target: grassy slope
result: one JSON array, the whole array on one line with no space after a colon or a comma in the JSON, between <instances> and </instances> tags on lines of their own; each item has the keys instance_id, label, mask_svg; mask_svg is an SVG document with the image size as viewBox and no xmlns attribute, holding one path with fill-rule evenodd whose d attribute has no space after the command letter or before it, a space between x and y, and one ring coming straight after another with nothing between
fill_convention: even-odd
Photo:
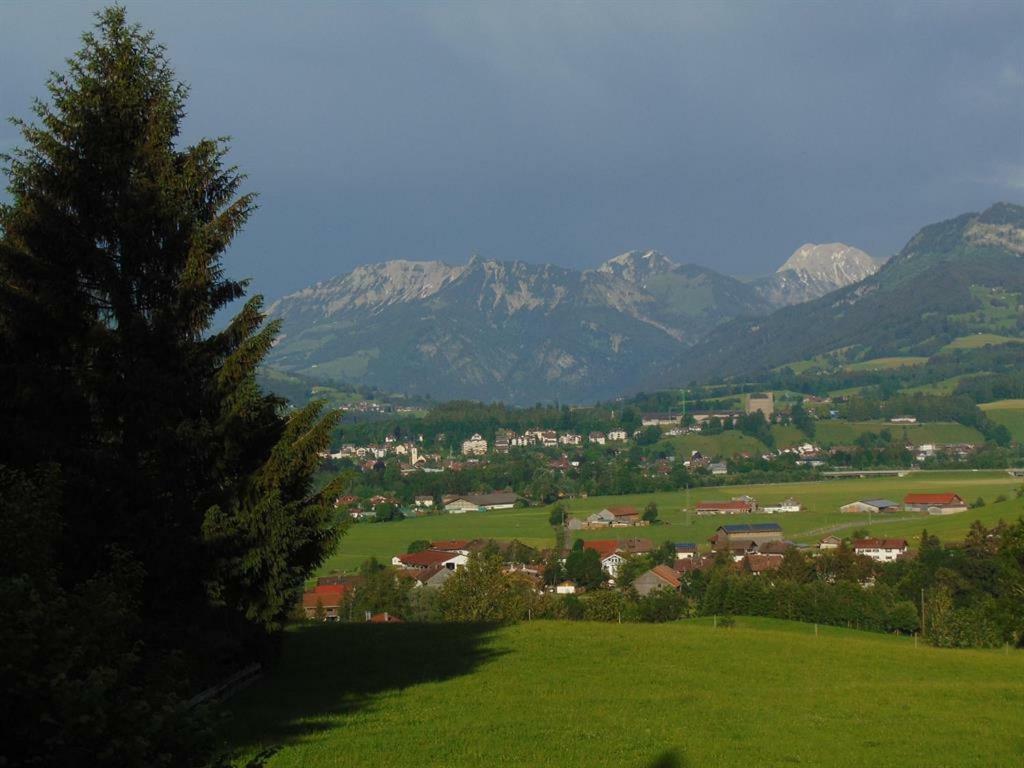
<instances>
[{"instance_id":1,"label":"grassy slope","mask_svg":"<svg viewBox=\"0 0 1024 768\"><path fill-rule=\"evenodd\" d=\"M999 345L1009 343L1024 343L1020 338L989 333L976 333L955 339L943 347L940 352L962 349L974 349L983 347L987 345Z\"/></svg>"},{"instance_id":2,"label":"grassy slope","mask_svg":"<svg viewBox=\"0 0 1024 768\"><path fill-rule=\"evenodd\" d=\"M842 525L838 532L847 536L854 527L869 527L872 534L918 536L922 527L939 528L942 539L960 539L976 517L991 524L1001 518L1014 519L1022 513L1022 505L1013 495L1021 481L1001 472L920 472L903 477L831 480L819 482L709 488L654 494L576 499L568 503L571 511L580 517L610 505L634 505L641 510L650 500L657 503L663 524L654 527L609 529L580 532L581 538L625 538L636 534L660 542L665 540L705 542L719 525L729 522L779 522L788 539L812 544L825 535L820 531ZM536 547L551 547L555 539L548 523L549 507L415 518L393 523L362 523L352 526L342 541L340 550L324 565L322 572L353 570L370 555L388 563L393 555L405 551L411 541L471 538L519 539ZM872 519L870 527L866 516L839 514L838 506L859 498L886 497L899 501L907 492L928 492L955 491L970 501L983 496L990 506L945 518L907 513ZM728 498L748 493L766 505L792 495L806 507L804 512L767 516L699 517L683 509L701 500ZM991 504L999 493L1010 497L1010 501L997 505Z\"/></svg>"},{"instance_id":3,"label":"grassy slope","mask_svg":"<svg viewBox=\"0 0 1024 768\"><path fill-rule=\"evenodd\" d=\"M847 766L974 766L1019 765L1024 755L1019 715L1024 705L1024 652L954 651L915 646L910 639L823 627L816 638L812 626L740 617L733 629L713 629L706 620L647 625L534 622L496 629L459 625L326 625L292 628L280 668L234 698L226 743L240 752L238 766L261 751L273 768L333 766L654 766L842 765Z\"/></svg>"},{"instance_id":4,"label":"grassy slope","mask_svg":"<svg viewBox=\"0 0 1024 768\"><path fill-rule=\"evenodd\" d=\"M881 370L885 370L909 366L923 365L929 358L917 356L906 356L904 357L894 357L876 358L845 365L844 369L850 371Z\"/></svg>"},{"instance_id":5,"label":"grassy slope","mask_svg":"<svg viewBox=\"0 0 1024 768\"><path fill-rule=\"evenodd\" d=\"M1003 400L984 404L980 406L992 420L1007 427L1015 440L1024 442L1024 400Z\"/></svg>"}]
</instances>

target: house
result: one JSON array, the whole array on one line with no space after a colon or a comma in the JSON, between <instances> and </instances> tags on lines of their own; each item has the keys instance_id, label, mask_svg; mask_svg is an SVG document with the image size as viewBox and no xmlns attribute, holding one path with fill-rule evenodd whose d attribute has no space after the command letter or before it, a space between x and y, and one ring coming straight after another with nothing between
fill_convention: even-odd
<instances>
[{"instance_id":1,"label":"house","mask_svg":"<svg viewBox=\"0 0 1024 768\"><path fill-rule=\"evenodd\" d=\"M606 437L604 433L600 432L590 432L588 436L589 442L594 444L603 445L606 443Z\"/></svg>"},{"instance_id":2,"label":"house","mask_svg":"<svg viewBox=\"0 0 1024 768\"><path fill-rule=\"evenodd\" d=\"M392 559L392 566L408 569L426 569L439 566L453 571L465 566L469 558L464 554L429 549L418 552L395 555Z\"/></svg>"},{"instance_id":3,"label":"house","mask_svg":"<svg viewBox=\"0 0 1024 768\"><path fill-rule=\"evenodd\" d=\"M741 569L746 571L754 575L758 575L777 570L781 567L784 559L782 555L776 554L748 553L744 557L740 565Z\"/></svg>"},{"instance_id":4,"label":"house","mask_svg":"<svg viewBox=\"0 0 1024 768\"><path fill-rule=\"evenodd\" d=\"M770 419L774 412L774 397L772 392L765 393L753 393L748 396L745 410L748 415L756 412L761 411L766 419Z\"/></svg>"},{"instance_id":5,"label":"house","mask_svg":"<svg viewBox=\"0 0 1024 768\"><path fill-rule=\"evenodd\" d=\"M600 559L602 570L612 578L616 577L619 569L625 561L625 557L620 552L620 542L613 540L591 540L584 543L584 548L593 550L597 552Z\"/></svg>"},{"instance_id":6,"label":"house","mask_svg":"<svg viewBox=\"0 0 1024 768\"><path fill-rule=\"evenodd\" d=\"M302 593L302 607L307 619L315 619L318 611L322 611L324 621L339 621L341 608L347 594L351 589L351 585L346 583L318 584L313 589Z\"/></svg>"},{"instance_id":7,"label":"house","mask_svg":"<svg viewBox=\"0 0 1024 768\"><path fill-rule=\"evenodd\" d=\"M696 514L703 515L745 514L753 511L753 505L747 501L736 499L727 501L710 501L698 502L696 506Z\"/></svg>"},{"instance_id":8,"label":"house","mask_svg":"<svg viewBox=\"0 0 1024 768\"><path fill-rule=\"evenodd\" d=\"M442 565L429 567L425 569L417 568L406 568L399 571L399 575L412 579L414 588L438 588L444 584L447 579L454 575L454 571L447 568Z\"/></svg>"},{"instance_id":9,"label":"house","mask_svg":"<svg viewBox=\"0 0 1024 768\"><path fill-rule=\"evenodd\" d=\"M825 551L838 549L842 543L842 540L838 537L834 535L829 535L820 540L817 546L819 550Z\"/></svg>"},{"instance_id":10,"label":"house","mask_svg":"<svg viewBox=\"0 0 1024 768\"><path fill-rule=\"evenodd\" d=\"M908 549L907 541L903 539L886 539L868 538L854 541L853 546L855 554L868 557L879 562L893 562L907 553Z\"/></svg>"},{"instance_id":11,"label":"house","mask_svg":"<svg viewBox=\"0 0 1024 768\"><path fill-rule=\"evenodd\" d=\"M693 558L697 552L697 547L695 543L689 542L675 542L675 554L676 560Z\"/></svg>"},{"instance_id":12,"label":"house","mask_svg":"<svg viewBox=\"0 0 1024 768\"><path fill-rule=\"evenodd\" d=\"M571 445L576 446L582 444L583 439L581 435L575 433L569 432L558 437L558 442L563 445Z\"/></svg>"},{"instance_id":13,"label":"house","mask_svg":"<svg viewBox=\"0 0 1024 768\"><path fill-rule=\"evenodd\" d=\"M462 441L462 453L465 455L483 455L487 453L488 443L479 433L475 433L469 439Z\"/></svg>"},{"instance_id":14,"label":"house","mask_svg":"<svg viewBox=\"0 0 1024 768\"><path fill-rule=\"evenodd\" d=\"M956 493L912 493L906 495L903 501L904 509L908 511L925 511L933 515L943 515L966 511L969 505Z\"/></svg>"},{"instance_id":15,"label":"house","mask_svg":"<svg viewBox=\"0 0 1024 768\"><path fill-rule=\"evenodd\" d=\"M556 594L567 595L576 594L577 588L575 582L567 580L556 585L555 590Z\"/></svg>"},{"instance_id":16,"label":"house","mask_svg":"<svg viewBox=\"0 0 1024 768\"><path fill-rule=\"evenodd\" d=\"M667 426L678 425L681 419L681 415L661 412L655 412L653 413L645 413L641 415L641 420L642 426Z\"/></svg>"},{"instance_id":17,"label":"house","mask_svg":"<svg viewBox=\"0 0 1024 768\"><path fill-rule=\"evenodd\" d=\"M760 544L773 541L781 541L783 537L783 531L777 523L760 523L758 524L741 524L720 526L709 540L714 551L725 549L736 550L741 548L746 550L754 549Z\"/></svg>"},{"instance_id":18,"label":"house","mask_svg":"<svg viewBox=\"0 0 1024 768\"><path fill-rule=\"evenodd\" d=\"M495 436L494 449L496 453L506 454L509 453L512 442L515 437L514 433L500 432Z\"/></svg>"},{"instance_id":19,"label":"house","mask_svg":"<svg viewBox=\"0 0 1024 768\"><path fill-rule=\"evenodd\" d=\"M790 497L776 504L763 506L760 511L767 514L785 513L792 512L799 512L803 509L801 504L795 498Z\"/></svg>"},{"instance_id":20,"label":"house","mask_svg":"<svg viewBox=\"0 0 1024 768\"><path fill-rule=\"evenodd\" d=\"M429 508L434 506L434 500L432 496L416 496L414 499L414 506L421 508Z\"/></svg>"},{"instance_id":21,"label":"house","mask_svg":"<svg viewBox=\"0 0 1024 768\"><path fill-rule=\"evenodd\" d=\"M674 569L664 565L658 565L639 576L633 582L633 587L639 595L644 596L657 589L669 589L678 591L682 583Z\"/></svg>"},{"instance_id":22,"label":"house","mask_svg":"<svg viewBox=\"0 0 1024 768\"><path fill-rule=\"evenodd\" d=\"M387 612L374 613L366 612L366 621L370 623L403 623L402 619L394 615Z\"/></svg>"},{"instance_id":23,"label":"house","mask_svg":"<svg viewBox=\"0 0 1024 768\"><path fill-rule=\"evenodd\" d=\"M839 507L840 512L845 513L874 514L900 511L901 505L896 502L886 499L868 499L856 501Z\"/></svg>"},{"instance_id":24,"label":"house","mask_svg":"<svg viewBox=\"0 0 1024 768\"><path fill-rule=\"evenodd\" d=\"M728 474L728 463L723 461L724 462L716 462L708 464L708 469L712 475L719 475L719 476Z\"/></svg>"},{"instance_id":25,"label":"house","mask_svg":"<svg viewBox=\"0 0 1024 768\"><path fill-rule=\"evenodd\" d=\"M431 542L430 549L435 551L446 552L457 554L469 555L472 550L471 548L474 543L472 540L440 540Z\"/></svg>"},{"instance_id":26,"label":"house","mask_svg":"<svg viewBox=\"0 0 1024 768\"><path fill-rule=\"evenodd\" d=\"M790 549L797 547L793 542L782 540L777 541L769 541L763 542L757 545L756 550L758 554L783 557Z\"/></svg>"},{"instance_id":27,"label":"house","mask_svg":"<svg viewBox=\"0 0 1024 768\"><path fill-rule=\"evenodd\" d=\"M572 531L576 531L584 529L587 525L586 522L570 515L565 517L565 529Z\"/></svg>"},{"instance_id":28,"label":"house","mask_svg":"<svg viewBox=\"0 0 1024 768\"><path fill-rule=\"evenodd\" d=\"M514 507L516 502L520 497L513 492L506 491L481 494L447 495L443 498L445 511L456 514L474 511L504 509L510 509Z\"/></svg>"},{"instance_id":29,"label":"house","mask_svg":"<svg viewBox=\"0 0 1024 768\"><path fill-rule=\"evenodd\" d=\"M678 573L682 575L689 575L699 571L702 572L707 571L714 567L715 563L715 556L705 554L696 556L691 558L677 559L673 564L673 569Z\"/></svg>"},{"instance_id":30,"label":"house","mask_svg":"<svg viewBox=\"0 0 1024 768\"><path fill-rule=\"evenodd\" d=\"M607 438L610 441L623 441L627 440L628 436L626 431L620 428L619 428L608 431Z\"/></svg>"},{"instance_id":31,"label":"house","mask_svg":"<svg viewBox=\"0 0 1024 768\"><path fill-rule=\"evenodd\" d=\"M912 416L895 416L891 418L890 417L889 422L893 424L917 424L917 418Z\"/></svg>"}]
</instances>

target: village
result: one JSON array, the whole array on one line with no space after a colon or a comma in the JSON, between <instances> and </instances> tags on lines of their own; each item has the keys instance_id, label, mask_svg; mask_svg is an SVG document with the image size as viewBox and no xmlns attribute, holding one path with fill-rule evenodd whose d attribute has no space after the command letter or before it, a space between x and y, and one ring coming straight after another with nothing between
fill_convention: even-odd
<instances>
[{"instance_id":1,"label":"village","mask_svg":"<svg viewBox=\"0 0 1024 768\"><path fill-rule=\"evenodd\" d=\"M526 580L536 592L572 596L596 589L630 590L642 598L658 588L679 592L685 580L726 563L732 571L753 576L769 576L781 568L789 551L811 558L846 552L864 563L889 564L915 555L906 539L856 535L846 538L829 533L812 545L788 541L780 522L722 523L704 543L667 541L660 545L631 531L657 526L657 513L627 505L606 507L584 517L563 514L558 538L565 540L574 532L604 529L619 531L617 538L579 539L570 547L540 550L515 542L480 538L423 542L391 557L390 564L396 577L414 589L438 589L468 564L471 557L483 553L501 556L506 573ZM900 502L877 498L859 499L840 506L838 511L849 515L911 513L945 516L966 511L970 507L958 493L907 493ZM307 619L339 620L346 595L359 582L360 576L324 575L302 597L301 610ZM762 506L753 496L745 495L732 498L697 502L692 512L698 516L776 515L802 512L803 504L791 497ZM443 500L446 512L454 514L513 508L520 499L512 493L454 495ZM595 569L574 579L580 559L575 553L589 557ZM401 616L370 614L367 621L400 621ZM874 584L871 568L866 567L862 586ZM638 571L634 565L651 566Z\"/></svg>"}]
</instances>

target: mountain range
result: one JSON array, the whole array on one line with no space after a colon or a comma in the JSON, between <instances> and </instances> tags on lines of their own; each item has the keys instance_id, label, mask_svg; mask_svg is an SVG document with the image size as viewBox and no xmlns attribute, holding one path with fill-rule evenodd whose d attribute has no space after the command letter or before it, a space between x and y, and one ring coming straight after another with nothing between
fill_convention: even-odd
<instances>
[{"instance_id":1,"label":"mountain range","mask_svg":"<svg viewBox=\"0 0 1024 768\"><path fill-rule=\"evenodd\" d=\"M267 362L273 367L317 379L371 385L387 390L447 399L464 398L522 403L554 400L584 402L629 391L656 372L669 370L719 327L742 318L765 318L781 307L811 300L873 274L878 266L864 251L838 243L802 246L771 276L746 282L698 265L680 264L655 251L631 251L610 259L595 269L579 271L556 266L486 260L474 256L464 264L399 260L364 266L282 298L270 307L269 316L282 321L282 333Z\"/></svg>"}]
</instances>

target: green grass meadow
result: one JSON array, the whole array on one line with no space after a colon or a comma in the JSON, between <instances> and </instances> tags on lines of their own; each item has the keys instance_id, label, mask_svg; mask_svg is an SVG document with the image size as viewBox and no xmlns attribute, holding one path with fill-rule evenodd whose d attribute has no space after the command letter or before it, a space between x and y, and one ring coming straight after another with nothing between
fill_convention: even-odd
<instances>
[{"instance_id":1,"label":"green grass meadow","mask_svg":"<svg viewBox=\"0 0 1024 768\"><path fill-rule=\"evenodd\" d=\"M905 536L913 544L924 526L947 540L962 538L975 518L991 525L1001 519L1015 519L1024 513L1024 506L1013 494L1022 482L1003 471L914 472L904 477L854 478L801 483L734 486L662 493L576 499L566 502L572 514L581 517L608 506L634 505L641 510L650 500L656 502L663 523L653 527L604 529L578 532L578 536L585 539L643 536L655 540L692 541L703 545L720 524L742 522L779 522L788 538L799 543L814 543L831 531L846 536L855 528L867 528L875 536ZM322 567L321 572L352 571L371 555L387 563L394 554L405 552L411 541L474 538L517 539L536 547L552 547L555 538L548 522L550 507L422 517L387 523L359 523L351 526L343 538L338 552ZM920 513L900 513L883 516L848 515L837 511L840 505L861 498L885 497L900 501L907 492L957 492L970 502L982 497L987 506L944 518ZM753 495L763 506L793 496L804 505L806 511L773 515L712 516L700 517L688 511L700 500L725 499L744 494ZM999 494L1009 497L1004 503L993 503Z\"/></svg>"},{"instance_id":2,"label":"green grass meadow","mask_svg":"<svg viewBox=\"0 0 1024 768\"><path fill-rule=\"evenodd\" d=\"M1024 441L1024 400L1020 399L1013 400L1003 400L984 404L980 406L990 419L1007 427L1014 439L1018 441Z\"/></svg>"},{"instance_id":3,"label":"green grass meadow","mask_svg":"<svg viewBox=\"0 0 1024 768\"><path fill-rule=\"evenodd\" d=\"M738 618L733 628L716 628L706 619L657 624L606 624L544 621L497 628L471 625L302 625L288 630L280 665L228 702L222 739L238 766L266 765L275 768L390 768L394 766L623 766L675 768L698 766L925 766L929 768L1021 765L1024 760L1024 651L937 650L911 639L825 627L764 619Z\"/></svg>"}]
</instances>

